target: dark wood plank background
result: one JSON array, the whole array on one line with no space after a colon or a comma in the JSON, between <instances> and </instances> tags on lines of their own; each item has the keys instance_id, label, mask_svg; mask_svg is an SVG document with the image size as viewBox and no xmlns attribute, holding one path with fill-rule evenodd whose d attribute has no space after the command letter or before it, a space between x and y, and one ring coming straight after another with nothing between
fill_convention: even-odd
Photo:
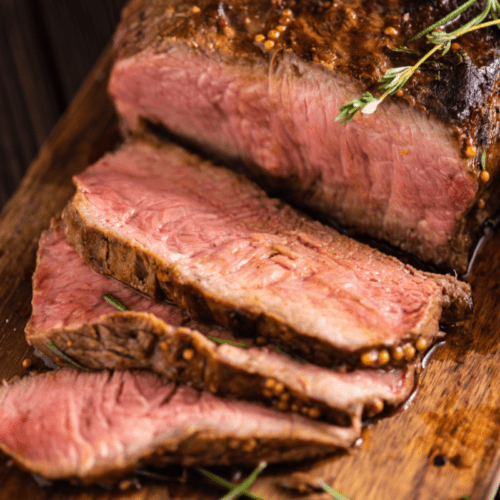
<instances>
[{"instance_id":1,"label":"dark wood plank background","mask_svg":"<svg viewBox=\"0 0 500 500\"><path fill-rule=\"evenodd\" d=\"M23 175L56 122L71 100L86 75L110 39L119 18L119 12L127 0L0 0L0 209L4 206L19 184Z\"/></svg>"}]
</instances>

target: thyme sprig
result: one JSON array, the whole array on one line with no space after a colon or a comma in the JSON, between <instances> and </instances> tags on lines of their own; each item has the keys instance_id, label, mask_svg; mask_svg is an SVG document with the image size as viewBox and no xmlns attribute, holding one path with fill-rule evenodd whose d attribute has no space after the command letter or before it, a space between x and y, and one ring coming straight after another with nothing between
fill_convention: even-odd
<instances>
[{"instance_id":1,"label":"thyme sprig","mask_svg":"<svg viewBox=\"0 0 500 500\"><path fill-rule=\"evenodd\" d=\"M469 0L463 4L449 14L425 29L409 40L410 42L418 39L430 33L437 28L443 27L445 25L454 20L479 0ZM479 25L490 13L494 19L497 20L497 11L500 10L500 0L488 0L484 11L464 25L453 32L447 34L450 35L455 35L461 30L467 29L471 27Z\"/></svg>"},{"instance_id":2,"label":"thyme sprig","mask_svg":"<svg viewBox=\"0 0 500 500\"><path fill-rule=\"evenodd\" d=\"M457 38L467 33L483 28L500 24L500 18L495 20L491 21L470 27L460 29L454 32L449 33L437 31L427 35L428 41L427 43L438 45L440 48L443 47L443 55L447 53L451 46L451 43Z\"/></svg>"},{"instance_id":3,"label":"thyme sprig","mask_svg":"<svg viewBox=\"0 0 500 500\"><path fill-rule=\"evenodd\" d=\"M358 111L361 111L365 113L369 113L371 108L368 106L377 106L381 99L380 100L376 98L369 92L365 92L361 98L355 99L345 104L340 107L338 116L335 119L335 121L340 121L341 124L344 124L351 120Z\"/></svg>"},{"instance_id":4,"label":"thyme sprig","mask_svg":"<svg viewBox=\"0 0 500 500\"><path fill-rule=\"evenodd\" d=\"M386 84L379 87L386 90L380 98L376 98L370 93L366 91L361 99L356 99L340 107L339 114L334 120L343 124L351 120L356 113L360 111L364 114L370 114L376 111L377 107L386 97L395 93L402 88L420 66L430 57L443 46L437 45L426 54L412 67L401 67L388 70L378 81Z\"/></svg>"},{"instance_id":5,"label":"thyme sprig","mask_svg":"<svg viewBox=\"0 0 500 500\"><path fill-rule=\"evenodd\" d=\"M344 124L351 120L358 111L367 114L373 113L381 102L388 96L396 93L405 85L419 67L427 61L437 51L442 50L443 55L449 51L454 40L467 33L495 25L500 29L500 20L498 16L500 12L500 0L488 0L486 7L482 12L464 25L452 32L434 31L435 29L443 26L456 18L478 1L476 0L469 0L449 14L416 35L410 42L427 35L427 43L435 45L432 49L419 59L415 65L390 69L377 81L383 84L378 88L386 91L378 99L369 92L365 92L361 98L357 98L341 106L335 121L339 121ZM405 46L394 50L399 51L409 52L409 48ZM494 20L482 23L490 13Z\"/></svg>"}]
</instances>

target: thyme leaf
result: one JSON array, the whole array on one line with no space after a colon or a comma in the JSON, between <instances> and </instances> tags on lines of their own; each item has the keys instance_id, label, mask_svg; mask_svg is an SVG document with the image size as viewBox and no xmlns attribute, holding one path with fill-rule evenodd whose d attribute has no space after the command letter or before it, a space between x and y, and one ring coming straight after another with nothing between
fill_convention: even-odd
<instances>
[{"instance_id":1,"label":"thyme leaf","mask_svg":"<svg viewBox=\"0 0 500 500\"><path fill-rule=\"evenodd\" d=\"M410 71L412 67L408 66L403 67L392 68L387 71L378 81L380 83L385 83L378 88L387 90L391 93L395 93L398 90L403 87L403 86L411 75Z\"/></svg>"},{"instance_id":2,"label":"thyme leaf","mask_svg":"<svg viewBox=\"0 0 500 500\"><path fill-rule=\"evenodd\" d=\"M480 159L481 169L484 170L486 169L486 151L482 151Z\"/></svg>"},{"instance_id":3,"label":"thyme leaf","mask_svg":"<svg viewBox=\"0 0 500 500\"><path fill-rule=\"evenodd\" d=\"M127 307L120 301L117 298L110 294L104 294L102 298L111 305L121 311L126 311Z\"/></svg>"},{"instance_id":4,"label":"thyme leaf","mask_svg":"<svg viewBox=\"0 0 500 500\"><path fill-rule=\"evenodd\" d=\"M370 103L374 112L373 106L377 106L380 101L373 96L370 92L365 92L361 98L353 100L345 104L340 107L338 116L335 119L335 121L340 121L341 124L344 124L351 120L358 111L362 111L367 108Z\"/></svg>"}]
</instances>

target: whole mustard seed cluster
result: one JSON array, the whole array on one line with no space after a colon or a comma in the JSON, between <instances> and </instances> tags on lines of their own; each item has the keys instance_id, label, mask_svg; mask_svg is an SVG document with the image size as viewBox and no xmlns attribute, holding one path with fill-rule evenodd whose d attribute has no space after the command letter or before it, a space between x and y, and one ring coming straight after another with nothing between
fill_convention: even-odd
<instances>
[{"instance_id":1,"label":"whole mustard seed cluster","mask_svg":"<svg viewBox=\"0 0 500 500\"><path fill-rule=\"evenodd\" d=\"M267 34L267 36L263 34L257 34L254 38L254 43L262 49L268 52L274 49L276 45L276 43L287 29L288 25L292 22L293 18L293 13L291 9L284 9L281 14L279 20L279 24L275 25Z\"/></svg>"},{"instance_id":2,"label":"whole mustard seed cluster","mask_svg":"<svg viewBox=\"0 0 500 500\"><path fill-rule=\"evenodd\" d=\"M427 339L419 337L412 343L406 343L405 345L392 348L390 352L386 349L376 350L378 349L373 349L366 351L361 354L361 365L368 367L374 367L387 365L392 360L396 362L404 360L408 362L412 361L414 359L417 352L425 351L429 345Z\"/></svg>"}]
</instances>

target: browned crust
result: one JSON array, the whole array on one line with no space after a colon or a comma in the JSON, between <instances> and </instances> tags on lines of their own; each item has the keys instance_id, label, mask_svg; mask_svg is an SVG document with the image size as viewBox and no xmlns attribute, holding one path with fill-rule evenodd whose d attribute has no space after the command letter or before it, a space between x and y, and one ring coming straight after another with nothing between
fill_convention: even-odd
<instances>
[{"instance_id":1,"label":"browned crust","mask_svg":"<svg viewBox=\"0 0 500 500\"><path fill-rule=\"evenodd\" d=\"M250 373L233 365L229 365L218 359L216 346L197 332L185 328L169 329L162 322L151 316L144 313L126 312L101 317L99 323L82 325L73 329L55 330L28 337L28 342L39 349L59 364L71 365L47 347L47 342L53 342L57 348L74 360L90 369L145 369L152 370L175 382L186 383L200 390L208 390L218 396L263 403L264 405L277 407L279 398L265 396L267 378L258 373ZM321 410L322 419L344 426L354 425L352 419L357 420L356 428L360 426L361 406L356 404L351 408L331 408L322 401L311 400L305 392L298 393L290 388L286 381L279 379L285 387L282 394L287 393L290 398L290 404L297 402L305 410L315 407ZM182 353L188 349L193 352L193 358L185 360Z\"/></svg>"},{"instance_id":2,"label":"browned crust","mask_svg":"<svg viewBox=\"0 0 500 500\"><path fill-rule=\"evenodd\" d=\"M383 349L397 347L393 344L388 345L381 341L379 345L351 352L342 350L313 337L306 336L270 313L235 309L233 305L223 299L205 292L195 283L187 283L176 269L172 269L153 253L136 246L101 227L97 227L85 217L79 206L85 206L84 195L78 192L63 212L66 236L80 256L95 269L102 274L109 275L156 299L162 300L167 297L190 312L198 320L210 323L215 323L248 336L262 335L288 351L297 352L310 361L327 367L338 366L361 367L361 358L364 352L371 349ZM464 317L470 306L470 286L449 276L438 277L443 295L437 307L453 308L457 320ZM400 343L401 347L416 343L421 331L411 332ZM400 366L406 363L405 359L395 360L391 357L390 366ZM442 336L442 332L436 331L433 336ZM140 273L137 272L137 262L140 262ZM431 342L433 335L429 334L426 338Z\"/></svg>"},{"instance_id":3,"label":"browned crust","mask_svg":"<svg viewBox=\"0 0 500 500\"><path fill-rule=\"evenodd\" d=\"M294 53L304 60L355 79L361 83L360 91L376 88L380 77L388 68L415 64L417 56L392 50L407 44L409 39L423 29L447 14L462 2L455 0L449 2L388 0L338 0L327 7L321 6L323 2L281 3L281 8L266 0L233 0L225 5L206 0L187 2L180 0L132 0L123 10L122 19L114 38L115 53L118 59L129 57L144 51L160 53L168 48L171 41L176 40L239 63L246 60L251 64L268 64L269 54L254 43L255 34L265 34L278 23L286 3L293 13L290 26L277 43L278 51ZM491 125L496 113L500 66L497 62L500 55L500 35L495 27L474 32L460 39L460 44L467 57L462 64L453 51L441 61L447 68L423 67L405 88L403 99L411 106L457 128L452 131L460 147L465 151L467 138L473 138L479 146L488 146L498 140ZM481 6L477 4L447 30L455 29L477 14ZM409 46L422 54L429 50L425 38ZM384 32L387 27L394 27L397 33L389 35ZM479 158L467 162L477 166Z\"/></svg>"},{"instance_id":4,"label":"browned crust","mask_svg":"<svg viewBox=\"0 0 500 500\"><path fill-rule=\"evenodd\" d=\"M447 14L463 2L452 0L448 2L393 0L338 0L334 2L280 2L279 6L268 0L232 0L223 4L209 0L187 2L183 0L131 0L122 11L122 18L114 37L116 58L126 58L148 50L159 54L168 48L170 40L176 39L213 54L219 54L235 62L263 63L268 66L269 53L254 43L255 34L265 34L280 22L284 8L292 11L287 29L276 42L276 48L283 52L292 52L304 60L344 74L361 82L365 88L378 85L378 80L384 71L392 67L414 64L417 56L393 50L408 44L408 40L420 31ZM460 39L460 45L469 59L460 65L452 50L442 61L446 68L436 68L424 65L407 86L405 99L411 106L445 121L452 121L458 125L470 128L480 116L469 116L477 101L488 101L495 93L494 84L500 70L494 64L500 53L500 33L493 27L468 34ZM491 67L483 88L477 88L479 95L465 97L461 90L478 83L473 81L487 67ZM448 31L458 28L484 8L484 2L479 2L456 22L447 27ZM424 53L430 49L425 39L409 44L410 49ZM387 27L393 27L397 33L385 34ZM473 130L464 130L464 134L473 134Z\"/></svg>"},{"instance_id":5,"label":"browned crust","mask_svg":"<svg viewBox=\"0 0 500 500\"><path fill-rule=\"evenodd\" d=\"M411 37L458 6L458 0L448 2L388 0L341 0L333 2L281 2L279 7L269 0L235 0L223 4L207 0L188 2L177 0L132 0L123 11L122 20L115 35L114 43L117 60L141 53L163 53L174 44L183 44L231 63L268 67L272 59L274 63L286 54L293 54L314 65L324 68L327 72L343 74L347 79L358 82L360 94L367 90L377 93L378 80L388 68L413 65L419 56L393 51L407 43ZM482 222L500 209L498 189L492 187L499 183L500 143L499 135L500 37L495 27L471 33L460 39L462 57L452 51L440 60L445 69L425 65L414 75L399 98L402 106L409 106L443 123L462 160L464 167L477 185L476 195L458 221L448 245L448 251L419 248L417 241L408 250L423 259L438 263L465 273L472 248L478 239ZM278 23L282 12L287 6L293 13L290 24L276 43L276 50L265 52L253 42L256 34L265 34ZM480 170L480 155L484 150L491 179L487 184L476 181ZM424 39L409 45L421 55L430 50ZM480 5L476 5L458 20L461 25L478 13ZM474 144L479 154L472 158L466 157L465 150ZM364 229L373 237L387 240L387 235ZM387 35L384 30L395 27L396 34ZM455 23L446 29L454 29L460 25ZM285 192L289 187L280 182Z\"/></svg>"},{"instance_id":6,"label":"browned crust","mask_svg":"<svg viewBox=\"0 0 500 500\"><path fill-rule=\"evenodd\" d=\"M128 311L102 316L97 322L72 328L54 329L47 332L33 332L28 327L26 333L28 343L37 348L60 365L72 366L70 362L58 356L47 346L51 342L62 352L81 365L89 369L149 369L175 382L186 383L200 390L207 390L218 396L262 403L283 412L292 412L304 414L342 426L349 426L360 429L362 415L375 416L373 412L379 399L377 395L365 400L353 400L347 403L337 402L335 407L309 393L305 373L301 391L279 372L265 368L259 372L248 372L246 367L225 361L218 354L219 346L196 331L186 328L173 328L150 314ZM416 382L415 367L409 367L403 381L405 391L401 389L402 397L395 394L384 400L384 414L389 413L409 396ZM275 393L266 384L270 379L273 383L272 387L279 383L282 387L280 391ZM182 357L186 350L190 351L189 360ZM240 349L233 346L219 347L227 350ZM253 363L259 364L259 358L254 358ZM279 401L285 401L286 405L282 406Z\"/></svg>"}]
</instances>

